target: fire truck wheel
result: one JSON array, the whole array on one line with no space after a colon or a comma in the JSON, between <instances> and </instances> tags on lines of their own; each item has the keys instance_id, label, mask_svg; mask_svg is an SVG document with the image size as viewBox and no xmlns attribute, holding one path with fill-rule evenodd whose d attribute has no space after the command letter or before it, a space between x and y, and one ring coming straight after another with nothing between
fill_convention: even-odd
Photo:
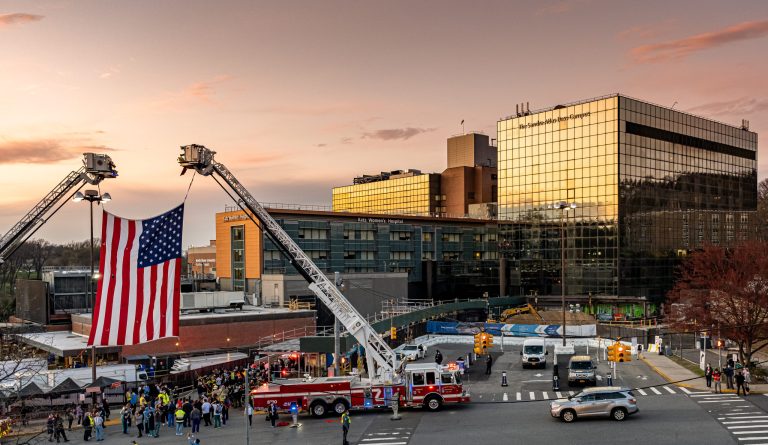
<instances>
[{"instance_id":1,"label":"fire truck wheel","mask_svg":"<svg viewBox=\"0 0 768 445\"><path fill-rule=\"evenodd\" d=\"M348 409L348 405L345 399L337 399L333 404L333 410L336 414L341 415L344 411Z\"/></svg>"},{"instance_id":2,"label":"fire truck wheel","mask_svg":"<svg viewBox=\"0 0 768 445\"><path fill-rule=\"evenodd\" d=\"M440 410L442 405L442 399L436 396L429 396L425 401L424 406L430 411L436 411Z\"/></svg>"},{"instance_id":3,"label":"fire truck wheel","mask_svg":"<svg viewBox=\"0 0 768 445\"><path fill-rule=\"evenodd\" d=\"M320 418L325 416L328 410L326 404L321 401L317 401L312 403L310 407L310 411L313 417Z\"/></svg>"}]
</instances>

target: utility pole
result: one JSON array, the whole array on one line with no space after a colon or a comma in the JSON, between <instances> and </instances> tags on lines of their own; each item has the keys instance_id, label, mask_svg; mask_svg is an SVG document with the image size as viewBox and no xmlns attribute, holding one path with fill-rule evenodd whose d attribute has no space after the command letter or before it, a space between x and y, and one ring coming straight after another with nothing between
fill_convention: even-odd
<instances>
[{"instance_id":1,"label":"utility pole","mask_svg":"<svg viewBox=\"0 0 768 445\"><path fill-rule=\"evenodd\" d=\"M334 315L334 376L340 376L340 330L341 329L339 319ZM341 291L342 285L342 280L339 272L334 272L335 284Z\"/></svg>"},{"instance_id":2,"label":"utility pole","mask_svg":"<svg viewBox=\"0 0 768 445\"><path fill-rule=\"evenodd\" d=\"M244 375L245 411L244 422L246 433L245 437L246 441L245 440L246 445L250 445L250 428L247 414L251 403L250 389L249 380L249 373L251 368L251 364L250 351L249 353L248 359L246 362L245 377Z\"/></svg>"}]
</instances>

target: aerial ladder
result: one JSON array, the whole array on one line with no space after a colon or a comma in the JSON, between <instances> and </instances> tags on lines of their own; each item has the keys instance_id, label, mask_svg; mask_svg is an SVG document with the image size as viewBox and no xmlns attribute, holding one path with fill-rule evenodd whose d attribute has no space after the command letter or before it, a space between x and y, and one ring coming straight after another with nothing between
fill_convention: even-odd
<instances>
[{"instance_id":1,"label":"aerial ladder","mask_svg":"<svg viewBox=\"0 0 768 445\"><path fill-rule=\"evenodd\" d=\"M177 161L183 168L182 175L188 170L193 170L204 176L212 176L227 194L241 206L249 218L271 237L275 244L287 257L297 270L309 284L309 288L328 308L353 337L365 348L368 369L372 382L389 384L398 382L401 377L396 355L360 313L356 310L335 285L314 263L310 258L224 165L214 159L215 152L202 145L194 145L181 146L182 152ZM219 180L220 177L239 199L235 199ZM258 221L253 220L254 216Z\"/></svg>"},{"instance_id":2,"label":"aerial ladder","mask_svg":"<svg viewBox=\"0 0 768 445\"><path fill-rule=\"evenodd\" d=\"M80 169L71 172L57 185L0 239L0 263L4 262L11 255L61 208L67 201L61 202L64 197L79 190L86 184L97 185L104 179L117 177L115 166L110 157L103 154L83 153L83 165ZM60 202L59 207L54 207Z\"/></svg>"}]
</instances>

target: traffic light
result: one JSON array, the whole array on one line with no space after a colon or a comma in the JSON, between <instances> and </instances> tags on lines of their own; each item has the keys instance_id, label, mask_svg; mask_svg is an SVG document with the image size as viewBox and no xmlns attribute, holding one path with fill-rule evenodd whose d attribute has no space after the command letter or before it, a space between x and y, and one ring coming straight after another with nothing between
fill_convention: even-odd
<instances>
[{"instance_id":1,"label":"traffic light","mask_svg":"<svg viewBox=\"0 0 768 445\"><path fill-rule=\"evenodd\" d=\"M725 343L723 339L718 339L717 342L717 347L718 349L722 349L725 345Z\"/></svg>"},{"instance_id":2,"label":"traffic light","mask_svg":"<svg viewBox=\"0 0 768 445\"><path fill-rule=\"evenodd\" d=\"M484 349L487 349L492 347L493 343L493 335L488 333L485 333L484 336Z\"/></svg>"},{"instance_id":3,"label":"traffic light","mask_svg":"<svg viewBox=\"0 0 768 445\"><path fill-rule=\"evenodd\" d=\"M617 345L613 344L606 347L607 351L607 357L608 361L614 362L618 361L617 356Z\"/></svg>"},{"instance_id":4,"label":"traffic light","mask_svg":"<svg viewBox=\"0 0 768 445\"><path fill-rule=\"evenodd\" d=\"M616 362L627 362L631 361L631 348L619 343L616 349Z\"/></svg>"},{"instance_id":5,"label":"traffic light","mask_svg":"<svg viewBox=\"0 0 768 445\"><path fill-rule=\"evenodd\" d=\"M481 333L478 333L474 335L474 352L479 355L481 355L484 353L483 349L482 336L485 334Z\"/></svg>"},{"instance_id":6,"label":"traffic light","mask_svg":"<svg viewBox=\"0 0 768 445\"><path fill-rule=\"evenodd\" d=\"M391 340L395 340L397 336L397 328L395 327L391 327L390 330L390 338Z\"/></svg>"}]
</instances>

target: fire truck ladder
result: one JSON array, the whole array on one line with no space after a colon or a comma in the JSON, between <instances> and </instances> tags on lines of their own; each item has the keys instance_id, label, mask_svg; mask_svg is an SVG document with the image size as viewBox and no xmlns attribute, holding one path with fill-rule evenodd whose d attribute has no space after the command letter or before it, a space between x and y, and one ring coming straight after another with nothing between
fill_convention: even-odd
<instances>
[{"instance_id":1,"label":"fire truck ladder","mask_svg":"<svg viewBox=\"0 0 768 445\"><path fill-rule=\"evenodd\" d=\"M63 202L53 210L55 204L62 200L64 196L83 187L85 183L96 185L106 178L113 178L118 175L109 156L101 154L84 153L83 165L79 170L71 172L38 203L0 239L0 263L2 263L12 254L68 201Z\"/></svg>"},{"instance_id":2,"label":"fire truck ladder","mask_svg":"<svg viewBox=\"0 0 768 445\"><path fill-rule=\"evenodd\" d=\"M330 310L347 330L365 348L369 374L378 382L390 383L399 378L396 355L360 313L355 309L334 284L314 263L261 205L224 165L214 160L215 152L201 145L190 145L181 147L182 153L177 160L184 169L182 174L189 168L205 176L209 176L215 173L223 180L240 199L251 219L255 216L260 223L261 229L269 235L309 284L309 288Z\"/></svg>"}]
</instances>

